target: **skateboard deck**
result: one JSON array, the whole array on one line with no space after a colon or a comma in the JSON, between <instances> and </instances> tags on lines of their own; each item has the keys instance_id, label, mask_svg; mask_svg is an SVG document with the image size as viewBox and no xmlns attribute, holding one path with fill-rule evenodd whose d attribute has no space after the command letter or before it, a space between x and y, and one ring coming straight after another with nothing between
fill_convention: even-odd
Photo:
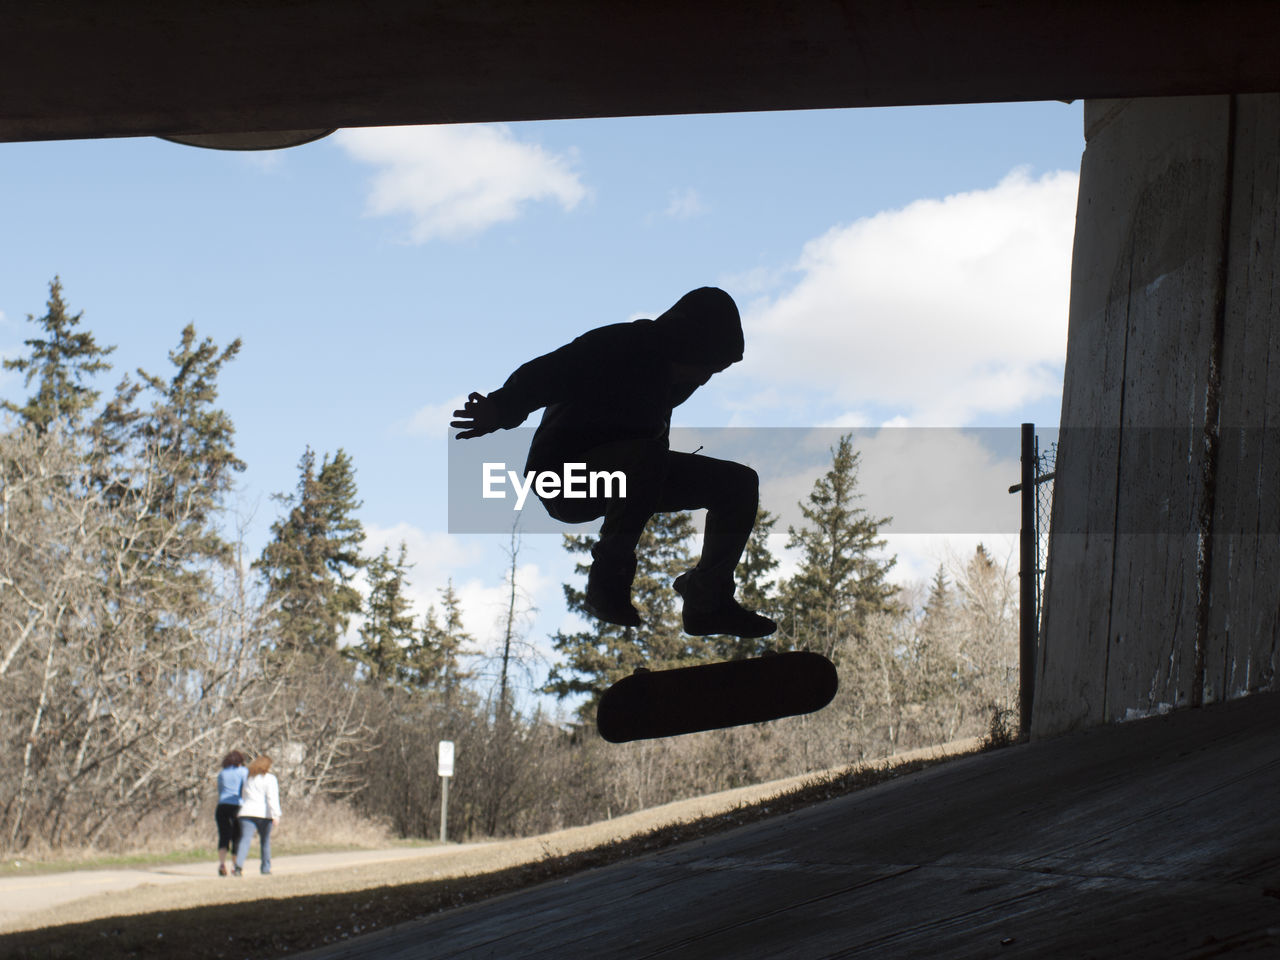
<instances>
[{"instance_id":1,"label":"skateboard deck","mask_svg":"<svg viewBox=\"0 0 1280 960\"><path fill-rule=\"evenodd\" d=\"M603 739L615 743L670 736L760 722L817 711L830 702L838 688L838 678L832 662L813 652L794 651L758 657L659 671L639 670L613 684L603 695L597 708L597 727Z\"/></svg>"}]
</instances>

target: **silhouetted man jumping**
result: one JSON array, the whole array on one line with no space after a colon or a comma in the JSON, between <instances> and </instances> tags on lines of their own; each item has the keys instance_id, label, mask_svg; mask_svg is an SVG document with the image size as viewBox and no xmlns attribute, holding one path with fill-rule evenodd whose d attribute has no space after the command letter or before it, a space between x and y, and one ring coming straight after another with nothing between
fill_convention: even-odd
<instances>
[{"instance_id":1,"label":"silhouetted man jumping","mask_svg":"<svg viewBox=\"0 0 1280 960\"><path fill-rule=\"evenodd\" d=\"M682 624L689 635L767 636L777 629L774 621L741 607L734 598L734 571L754 525L758 504L758 475L743 464L669 450L671 411L714 375L743 358L744 341L739 313L733 299L719 288L702 287L687 294L655 320L644 319L595 328L556 350L522 365L491 395L472 393L450 426L463 428L456 437L465 439L519 426L533 410L546 407L530 447L525 471L564 473L566 463L585 464L587 471L622 471L626 478L626 497L540 497L550 516L563 522L580 523L604 517L587 582L585 609L601 620L625 626L642 625L630 598L636 566L635 550L647 520L655 513L707 508L702 556L694 568L678 576L672 585L683 598Z\"/></svg>"}]
</instances>

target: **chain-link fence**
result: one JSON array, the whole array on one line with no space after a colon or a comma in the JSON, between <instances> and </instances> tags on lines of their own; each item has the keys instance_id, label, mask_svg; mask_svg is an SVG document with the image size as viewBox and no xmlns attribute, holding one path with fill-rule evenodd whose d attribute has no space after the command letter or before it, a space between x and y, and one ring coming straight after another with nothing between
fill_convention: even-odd
<instances>
[{"instance_id":1,"label":"chain-link fence","mask_svg":"<svg viewBox=\"0 0 1280 960\"><path fill-rule=\"evenodd\" d=\"M1023 423L1022 428L1021 467L1023 480L1008 490L1022 497L1019 557L1020 605L1019 647L1020 669L1019 721L1020 738L1027 739L1030 731L1034 693L1035 666L1038 656L1041 622L1043 614L1043 587L1048 555L1050 520L1056 471L1056 441L1042 451L1033 424Z\"/></svg>"},{"instance_id":2,"label":"chain-link fence","mask_svg":"<svg viewBox=\"0 0 1280 960\"><path fill-rule=\"evenodd\" d=\"M1036 469L1035 473L1036 519L1036 587L1037 633L1042 626L1044 609L1043 602L1044 580L1047 567L1050 519L1052 511L1056 465L1057 441L1050 443L1047 449L1042 451L1039 446L1039 438L1037 435L1035 449Z\"/></svg>"}]
</instances>

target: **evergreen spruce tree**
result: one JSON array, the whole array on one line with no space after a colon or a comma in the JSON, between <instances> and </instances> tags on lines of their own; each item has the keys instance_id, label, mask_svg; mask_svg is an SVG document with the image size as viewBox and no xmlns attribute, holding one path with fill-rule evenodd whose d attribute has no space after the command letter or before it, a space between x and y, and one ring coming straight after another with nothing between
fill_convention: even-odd
<instances>
[{"instance_id":1,"label":"evergreen spruce tree","mask_svg":"<svg viewBox=\"0 0 1280 960\"><path fill-rule=\"evenodd\" d=\"M408 646L401 672L402 682L407 686L420 689L435 689L443 693L448 703L461 685L472 677L462 666L462 658L475 654L473 639L463 626L460 600L450 579L446 587L441 589L442 621L433 605L428 610L422 626Z\"/></svg>"},{"instance_id":2,"label":"evergreen spruce tree","mask_svg":"<svg viewBox=\"0 0 1280 960\"><path fill-rule=\"evenodd\" d=\"M944 565L940 563L930 584L928 596L921 612L920 623L920 632L923 643L927 646L941 646L941 638L953 628L956 604L955 593L947 577Z\"/></svg>"},{"instance_id":3,"label":"evergreen spruce tree","mask_svg":"<svg viewBox=\"0 0 1280 960\"><path fill-rule=\"evenodd\" d=\"M887 581L887 575L897 559L877 556L886 542L879 537L879 528L891 518L872 516L859 506L858 473L860 454L853 449L851 435L844 435L832 451L832 467L816 481L806 501L799 505L806 523L789 529L788 548L801 551L801 567L784 587L781 628L793 646L815 650L834 657L846 642L857 637L872 613L894 611L894 589Z\"/></svg>"},{"instance_id":4,"label":"evergreen spruce tree","mask_svg":"<svg viewBox=\"0 0 1280 960\"><path fill-rule=\"evenodd\" d=\"M914 697L922 703L929 703L946 692L951 684L954 667L954 654L957 607L955 592L947 578L944 566L940 563L930 584L929 593L920 616L917 643L914 659L914 676L917 689Z\"/></svg>"},{"instance_id":5,"label":"evergreen spruce tree","mask_svg":"<svg viewBox=\"0 0 1280 960\"><path fill-rule=\"evenodd\" d=\"M958 578L957 585L967 643L973 658L984 663L1010 660L1009 654L1016 642L1017 614L1017 600L1016 585L981 542Z\"/></svg>"},{"instance_id":6,"label":"evergreen spruce tree","mask_svg":"<svg viewBox=\"0 0 1280 960\"><path fill-rule=\"evenodd\" d=\"M168 355L176 372L168 379L137 371L155 398L150 410L138 422L140 439L156 452L168 475L153 501L153 509L179 525L181 538L199 555L226 561L230 549L212 524L223 498L233 488L233 473L244 471L245 465L234 453L234 425L227 413L213 406L217 396L217 378L223 365L235 358L242 345L238 338L221 351L208 337L197 343L195 328L189 324L182 332L179 347Z\"/></svg>"},{"instance_id":7,"label":"evergreen spruce tree","mask_svg":"<svg viewBox=\"0 0 1280 960\"><path fill-rule=\"evenodd\" d=\"M924 614L926 619L936 619L946 616L952 603L951 588L946 575L945 566L940 563L931 581L929 595L924 606Z\"/></svg>"},{"instance_id":8,"label":"evergreen spruce tree","mask_svg":"<svg viewBox=\"0 0 1280 960\"><path fill-rule=\"evenodd\" d=\"M415 625L410 602L407 596L407 547L402 540L396 559L392 559L388 548L384 547L380 554L368 561L366 569L369 593L364 605L365 619L359 630L359 642L344 649L343 653L363 666L367 681L377 684L393 684L401 681L409 649L415 637Z\"/></svg>"},{"instance_id":9,"label":"evergreen spruce tree","mask_svg":"<svg viewBox=\"0 0 1280 960\"><path fill-rule=\"evenodd\" d=\"M661 670L716 658L715 645L707 638L685 636L681 626L678 597L669 585L676 576L693 565L688 545L696 530L688 513L657 513L648 522L637 548L637 569L632 592L633 602L645 624L639 628L623 627L595 620L585 612L585 590L566 584L564 590L567 607L590 621L590 629L570 634L559 632L551 639L562 660L554 665L543 691L561 698L586 694L588 699L579 710L584 719L593 715L596 702L609 685L639 667ZM572 553L589 556L596 538L585 535L565 535L564 546ZM590 567L589 560L577 564L574 571L584 578Z\"/></svg>"},{"instance_id":10,"label":"evergreen spruce tree","mask_svg":"<svg viewBox=\"0 0 1280 960\"><path fill-rule=\"evenodd\" d=\"M39 327L42 334L24 341L31 353L26 357L3 360L3 369L25 373L24 385L29 388L35 380L37 390L22 405L0 400L0 407L16 414L43 435L57 418L65 418L74 426L78 425L86 411L96 403L99 394L86 383L94 375L111 367L104 359L115 347L99 347L90 331L76 331L83 317L83 312L71 315L63 298L60 277L56 277L50 282L46 314L38 319L29 313L26 319Z\"/></svg>"},{"instance_id":11,"label":"evergreen spruce tree","mask_svg":"<svg viewBox=\"0 0 1280 960\"><path fill-rule=\"evenodd\" d=\"M226 494L234 487L233 475L246 467L234 452L234 425L227 413L217 407L217 379L223 366L237 355L241 345L238 339L221 349L208 338L198 342L194 328L189 325L182 332L179 346L168 354L175 372L166 378L139 370L137 383L125 377L113 397L90 425L89 482L114 510L123 525L118 534L128 545L126 565L106 572L106 579L122 615L128 610L151 625L149 630L181 635L211 592L210 565L230 563L233 549L220 533L218 522ZM144 395L151 400L148 408L138 405Z\"/></svg>"},{"instance_id":12,"label":"evergreen spruce tree","mask_svg":"<svg viewBox=\"0 0 1280 960\"><path fill-rule=\"evenodd\" d=\"M335 652L352 616L361 609L362 600L350 581L365 562L360 552L365 533L354 513L359 509L353 464L341 448L331 460L327 453L317 471L314 452L308 446L299 462L299 480L295 494L275 496L288 507L288 513L271 525L272 538L254 565L264 580L278 648L285 651Z\"/></svg>"}]
</instances>

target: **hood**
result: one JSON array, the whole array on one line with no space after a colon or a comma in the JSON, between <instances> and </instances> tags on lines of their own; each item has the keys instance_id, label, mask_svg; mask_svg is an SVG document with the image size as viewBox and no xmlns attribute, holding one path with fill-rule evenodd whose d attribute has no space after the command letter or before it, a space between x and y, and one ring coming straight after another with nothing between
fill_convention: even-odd
<instances>
[{"instance_id":1,"label":"hood","mask_svg":"<svg viewBox=\"0 0 1280 960\"><path fill-rule=\"evenodd\" d=\"M669 309L653 321L670 344L674 359L721 365L721 369L743 358L744 341L739 312L731 296L719 288L702 287L685 294Z\"/></svg>"}]
</instances>

